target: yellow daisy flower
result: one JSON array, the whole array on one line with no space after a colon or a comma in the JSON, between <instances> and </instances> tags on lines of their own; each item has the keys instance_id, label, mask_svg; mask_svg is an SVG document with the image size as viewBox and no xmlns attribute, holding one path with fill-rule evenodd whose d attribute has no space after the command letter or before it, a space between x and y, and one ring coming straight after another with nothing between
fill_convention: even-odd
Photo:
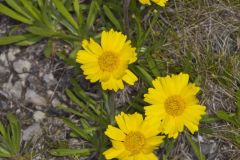
<instances>
[{"instance_id":1,"label":"yellow daisy flower","mask_svg":"<svg viewBox=\"0 0 240 160\"><path fill-rule=\"evenodd\" d=\"M189 129L192 134L198 130L198 126L201 116L205 114L205 106L199 104L198 98L197 100L196 95L199 92L200 88L196 86L192 83L189 84L189 75L181 73L178 75L174 75L163 77L159 77L152 81L154 88L148 88L148 93L144 95L146 101L152 105L145 107L145 112L147 119L151 119L153 121L161 123L161 129L163 133L167 134L170 139L171 137L176 138L179 132L182 132L185 125Z\"/></svg>"},{"instance_id":2,"label":"yellow daisy flower","mask_svg":"<svg viewBox=\"0 0 240 160\"><path fill-rule=\"evenodd\" d=\"M123 89L124 87L123 81L131 85L132 85L136 82L138 78L128 69L128 65L136 61L137 59L137 55L134 48L131 47L131 41L127 41L127 37L120 32L115 31L111 30L109 32L103 31L101 35L101 46L92 39L88 40L84 40L82 43L83 50L78 51L76 59L76 62L80 63L84 75L86 75L86 79L88 79L92 82L100 81L103 89L105 90L107 89L116 91L119 89Z\"/></svg>"},{"instance_id":3,"label":"yellow daisy flower","mask_svg":"<svg viewBox=\"0 0 240 160\"><path fill-rule=\"evenodd\" d=\"M162 7L166 7L165 6L168 0L152 0L152 2L153 2ZM150 0L139 0L140 2L140 3L144 4L151 5L151 1Z\"/></svg>"},{"instance_id":4,"label":"yellow daisy flower","mask_svg":"<svg viewBox=\"0 0 240 160\"><path fill-rule=\"evenodd\" d=\"M119 128L114 127L109 125L105 133L111 140L113 147L109 149L103 153L106 159L112 159L116 158L122 160L158 160L157 156L153 152L163 141L164 136L157 136L159 133L159 126L154 124L149 121L143 120L142 114L137 113L131 114L126 114L122 112L119 115L115 116L115 119L119 127Z\"/></svg>"}]
</instances>

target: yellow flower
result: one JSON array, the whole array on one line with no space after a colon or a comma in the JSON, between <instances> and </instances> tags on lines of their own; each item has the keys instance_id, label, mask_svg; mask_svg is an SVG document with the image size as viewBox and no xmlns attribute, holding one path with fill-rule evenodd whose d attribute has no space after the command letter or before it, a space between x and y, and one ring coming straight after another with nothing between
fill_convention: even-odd
<instances>
[{"instance_id":1,"label":"yellow flower","mask_svg":"<svg viewBox=\"0 0 240 160\"><path fill-rule=\"evenodd\" d=\"M145 107L145 112L147 119L151 119L153 121L161 123L161 129L163 133L168 134L169 139L171 137L176 138L179 132L182 132L185 125L189 129L192 134L198 130L198 126L201 116L205 114L205 106L199 104L198 98L197 100L196 95L199 92L200 88L196 86L192 83L188 83L189 79L189 75L181 73L178 75L174 75L163 77L159 77L152 82L154 87L148 89L148 93L144 95L146 101L152 105Z\"/></svg>"},{"instance_id":2,"label":"yellow flower","mask_svg":"<svg viewBox=\"0 0 240 160\"><path fill-rule=\"evenodd\" d=\"M109 125L105 133L111 140L113 147L109 149L103 153L106 159L111 159L116 158L122 160L157 160L158 158L154 155L153 151L163 142L163 136L157 136L159 133L159 126L154 124L149 121L143 120L142 114L137 113L131 114L126 114L122 112L122 113L116 116L115 115L115 119L119 127L119 128L114 127Z\"/></svg>"},{"instance_id":3,"label":"yellow flower","mask_svg":"<svg viewBox=\"0 0 240 160\"><path fill-rule=\"evenodd\" d=\"M166 7L165 6L168 0L153 0L151 1L162 7ZM138 0L141 2L139 3L146 4L151 5L151 4L150 0Z\"/></svg>"},{"instance_id":4,"label":"yellow flower","mask_svg":"<svg viewBox=\"0 0 240 160\"><path fill-rule=\"evenodd\" d=\"M137 77L128 69L128 65L136 61L137 59L137 55L135 52L135 48L131 48L131 41L126 41L127 37L120 32L115 31L111 30L109 32L103 31L101 35L101 46L92 39L90 41L84 40L82 43L83 50L78 51L76 59L78 63L82 64L81 67L83 71L84 75L86 75L86 79L88 79L92 82L100 81L103 89L105 90L107 89L116 91L119 89L123 89L124 87L123 81L131 85L132 85L137 81Z\"/></svg>"}]
</instances>

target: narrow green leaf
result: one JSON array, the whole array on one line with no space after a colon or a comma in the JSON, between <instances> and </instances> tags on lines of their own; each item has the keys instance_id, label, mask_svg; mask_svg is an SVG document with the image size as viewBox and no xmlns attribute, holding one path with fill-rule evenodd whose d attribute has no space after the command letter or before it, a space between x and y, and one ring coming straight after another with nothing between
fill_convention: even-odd
<instances>
[{"instance_id":1,"label":"narrow green leaf","mask_svg":"<svg viewBox=\"0 0 240 160\"><path fill-rule=\"evenodd\" d=\"M13 114L9 113L8 112L7 117L9 121L9 124L11 129L11 133L12 143L14 151L16 154L19 153L20 149L21 137L21 129L20 122L18 120Z\"/></svg>"},{"instance_id":2,"label":"narrow green leaf","mask_svg":"<svg viewBox=\"0 0 240 160\"><path fill-rule=\"evenodd\" d=\"M78 18L79 20L80 18L80 9L79 0L73 0L73 4L74 10Z\"/></svg>"},{"instance_id":3,"label":"narrow green leaf","mask_svg":"<svg viewBox=\"0 0 240 160\"><path fill-rule=\"evenodd\" d=\"M84 101L87 103L91 104L95 106L97 105L96 101L94 101L91 97L86 94L84 90L83 90L75 79L71 79L71 83L74 87L75 91L76 89L76 94Z\"/></svg>"},{"instance_id":4,"label":"narrow green leaf","mask_svg":"<svg viewBox=\"0 0 240 160\"><path fill-rule=\"evenodd\" d=\"M28 18L31 19L31 15L30 17L29 14L26 12L25 11L20 5L20 4L15 1L17 0L6 0L5 2L11 7L15 10L23 15Z\"/></svg>"},{"instance_id":5,"label":"narrow green leaf","mask_svg":"<svg viewBox=\"0 0 240 160\"><path fill-rule=\"evenodd\" d=\"M205 156L201 153L199 146L195 144L195 143L192 139L188 134L188 133L185 132L185 137L186 135L187 140L190 144L195 154L198 159L199 160L205 160Z\"/></svg>"},{"instance_id":6,"label":"narrow green leaf","mask_svg":"<svg viewBox=\"0 0 240 160\"><path fill-rule=\"evenodd\" d=\"M138 65L133 66L129 67L132 68L135 73L144 80L151 86L152 86L152 83L153 79L151 75L142 67Z\"/></svg>"},{"instance_id":7,"label":"narrow green leaf","mask_svg":"<svg viewBox=\"0 0 240 160\"><path fill-rule=\"evenodd\" d=\"M53 41L50 39L49 39L47 44L44 49L44 55L48 58L50 58L51 54L52 56L53 50Z\"/></svg>"},{"instance_id":8,"label":"narrow green leaf","mask_svg":"<svg viewBox=\"0 0 240 160\"><path fill-rule=\"evenodd\" d=\"M24 17L19 14L11 9L7 7L2 4L0 4L0 13L1 13L10 17L18 21L28 24L32 24L33 22L31 20Z\"/></svg>"},{"instance_id":9,"label":"narrow green leaf","mask_svg":"<svg viewBox=\"0 0 240 160\"><path fill-rule=\"evenodd\" d=\"M57 9L66 19L67 20L76 28L74 29L78 29L78 26L76 22L68 11L65 7L63 3L59 0L53 0L54 4L56 5Z\"/></svg>"},{"instance_id":10,"label":"narrow green leaf","mask_svg":"<svg viewBox=\"0 0 240 160\"><path fill-rule=\"evenodd\" d=\"M88 14L86 25L87 26L87 30L89 30L92 26L96 18L98 7L97 9L97 4L95 0L93 0L91 3L90 8Z\"/></svg>"},{"instance_id":11,"label":"narrow green leaf","mask_svg":"<svg viewBox=\"0 0 240 160\"><path fill-rule=\"evenodd\" d=\"M122 31L122 29L120 23L116 17L114 15L110 9L105 5L104 4L103 9L106 15L109 19L115 26L118 30Z\"/></svg>"},{"instance_id":12,"label":"narrow green leaf","mask_svg":"<svg viewBox=\"0 0 240 160\"><path fill-rule=\"evenodd\" d=\"M220 120L216 115L206 115L202 117L201 122L204 123L212 123L216 122Z\"/></svg>"},{"instance_id":13,"label":"narrow green leaf","mask_svg":"<svg viewBox=\"0 0 240 160\"><path fill-rule=\"evenodd\" d=\"M36 20L41 21L40 11L36 8L34 7L32 2L27 0L20 0L23 5L25 8L25 9L29 11Z\"/></svg>"},{"instance_id":14,"label":"narrow green leaf","mask_svg":"<svg viewBox=\"0 0 240 160\"><path fill-rule=\"evenodd\" d=\"M4 37L0 37L0 45L6 45L22 41L26 40L34 35L30 34L26 34L24 35L17 35Z\"/></svg>"},{"instance_id":15,"label":"narrow green leaf","mask_svg":"<svg viewBox=\"0 0 240 160\"><path fill-rule=\"evenodd\" d=\"M76 133L82 138L88 141L92 139L91 138L86 132L83 131L85 130L81 129L68 119L64 118L63 119L64 123L71 129Z\"/></svg>"},{"instance_id":16,"label":"narrow green leaf","mask_svg":"<svg viewBox=\"0 0 240 160\"><path fill-rule=\"evenodd\" d=\"M49 151L51 155L58 156L86 156L90 155L91 149L83 148L85 149L53 149Z\"/></svg>"},{"instance_id":17,"label":"narrow green leaf","mask_svg":"<svg viewBox=\"0 0 240 160\"><path fill-rule=\"evenodd\" d=\"M66 93L69 98L80 107L84 110L88 109L87 108L87 106L78 99L71 90L67 89L66 88Z\"/></svg>"},{"instance_id":18,"label":"narrow green leaf","mask_svg":"<svg viewBox=\"0 0 240 160\"><path fill-rule=\"evenodd\" d=\"M152 55L150 55L149 51L147 55L146 53L146 57L148 64L148 65L154 76L157 77L161 75L159 70L158 69L156 64L153 58L152 59Z\"/></svg>"},{"instance_id":19,"label":"narrow green leaf","mask_svg":"<svg viewBox=\"0 0 240 160\"><path fill-rule=\"evenodd\" d=\"M15 43L16 45L21 46L27 46L32 45L38 42L42 39L42 37L34 35L30 36L32 37L29 37L25 40Z\"/></svg>"},{"instance_id":20,"label":"narrow green leaf","mask_svg":"<svg viewBox=\"0 0 240 160\"><path fill-rule=\"evenodd\" d=\"M55 33L49 29L47 28L42 27L32 26L33 27L28 27L27 30L28 31L32 33L33 34L40 36L46 37L50 37L54 35Z\"/></svg>"},{"instance_id":21,"label":"narrow green leaf","mask_svg":"<svg viewBox=\"0 0 240 160\"><path fill-rule=\"evenodd\" d=\"M0 136L1 134L3 138L5 138L7 133L5 128L3 124L2 123L1 121L0 123Z\"/></svg>"},{"instance_id":22,"label":"narrow green leaf","mask_svg":"<svg viewBox=\"0 0 240 160\"><path fill-rule=\"evenodd\" d=\"M237 124L234 120L234 118L233 120L234 115L230 115L229 113L222 111L218 111L216 114L217 117L232 124L237 126Z\"/></svg>"},{"instance_id":23,"label":"narrow green leaf","mask_svg":"<svg viewBox=\"0 0 240 160\"><path fill-rule=\"evenodd\" d=\"M11 153L4 149L5 148L0 147L0 157L6 158L11 157L12 157Z\"/></svg>"}]
</instances>

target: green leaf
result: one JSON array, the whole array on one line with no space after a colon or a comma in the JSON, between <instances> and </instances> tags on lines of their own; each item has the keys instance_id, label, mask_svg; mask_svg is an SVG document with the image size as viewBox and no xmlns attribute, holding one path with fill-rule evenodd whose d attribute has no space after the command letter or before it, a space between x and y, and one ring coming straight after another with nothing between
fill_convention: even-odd
<instances>
[{"instance_id":1,"label":"green leaf","mask_svg":"<svg viewBox=\"0 0 240 160\"><path fill-rule=\"evenodd\" d=\"M48 58L50 58L51 54L52 56L53 50L53 41L52 40L48 40L48 42L44 49L44 55Z\"/></svg>"},{"instance_id":2,"label":"green leaf","mask_svg":"<svg viewBox=\"0 0 240 160\"><path fill-rule=\"evenodd\" d=\"M85 132L83 131L85 130L81 129L68 119L64 118L63 119L64 123L76 133L82 138L88 141L92 140L91 139L91 137Z\"/></svg>"},{"instance_id":3,"label":"green leaf","mask_svg":"<svg viewBox=\"0 0 240 160\"><path fill-rule=\"evenodd\" d=\"M103 9L106 15L109 19L115 26L118 30L122 31L122 29L120 23L116 17L114 15L110 9L105 5L104 4Z\"/></svg>"},{"instance_id":4,"label":"green leaf","mask_svg":"<svg viewBox=\"0 0 240 160\"><path fill-rule=\"evenodd\" d=\"M152 57L152 55L150 55L149 51L146 55L146 59L149 67L155 77L157 77L161 75L159 70L158 69L156 64Z\"/></svg>"},{"instance_id":5,"label":"green leaf","mask_svg":"<svg viewBox=\"0 0 240 160\"><path fill-rule=\"evenodd\" d=\"M188 134L188 133L185 132L185 137L186 135L187 140L190 144L195 154L198 159L199 160L205 160L205 156L201 153L199 146L197 145L196 144Z\"/></svg>"},{"instance_id":6,"label":"green leaf","mask_svg":"<svg viewBox=\"0 0 240 160\"><path fill-rule=\"evenodd\" d=\"M92 26L96 18L98 7L96 6L98 6L96 1L94 0L91 2L90 8L88 14L86 25L87 26L87 30L89 30Z\"/></svg>"},{"instance_id":7,"label":"green leaf","mask_svg":"<svg viewBox=\"0 0 240 160\"><path fill-rule=\"evenodd\" d=\"M166 153L164 154L162 159L165 160L167 160L169 155L170 155L171 152L174 146L174 140L172 139L165 139L164 144L164 148L166 151Z\"/></svg>"},{"instance_id":8,"label":"green leaf","mask_svg":"<svg viewBox=\"0 0 240 160\"><path fill-rule=\"evenodd\" d=\"M73 25L75 29L78 29L78 26L76 22L68 11L65 7L63 3L59 0L53 0L54 4L56 5L57 9L69 22Z\"/></svg>"},{"instance_id":9,"label":"green leaf","mask_svg":"<svg viewBox=\"0 0 240 160\"><path fill-rule=\"evenodd\" d=\"M226 112L222 111L218 111L216 114L217 117L221 119L234 125L238 126L238 123L235 121L234 116L235 115L232 115Z\"/></svg>"},{"instance_id":10,"label":"green leaf","mask_svg":"<svg viewBox=\"0 0 240 160\"><path fill-rule=\"evenodd\" d=\"M50 153L51 154L55 156L86 156L90 155L91 149L85 148L83 149L53 149L49 151Z\"/></svg>"},{"instance_id":11,"label":"green leaf","mask_svg":"<svg viewBox=\"0 0 240 160\"><path fill-rule=\"evenodd\" d=\"M16 3L16 0L6 0L5 2L11 7L15 10L20 13L26 17L29 17L27 18L31 19L31 15L30 17L29 14L26 12L24 10L20 5L19 3Z\"/></svg>"},{"instance_id":12,"label":"green leaf","mask_svg":"<svg viewBox=\"0 0 240 160\"><path fill-rule=\"evenodd\" d=\"M21 137L21 128L20 123L17 119L13 114L9 113L8 115L7 113L7 117L9 121L9 123L11 130L11 135L14 152L17 153L15 154L19 153L20 149Z\"/></svg>"},{"instance_id":13,"label":"green leaf","mask_svg":"<svg viewBox=\"0 0 240 160\"><path fill-rule=\"evenodd\" d=\"M22 35L16 35L12 36L0 37L0 45L6 45L22 41L27 40L27 39L32 37L34 35L30 34L26 34Z\"/></svg>"},{"instance_id":14,"label":"green leaf","mask_svg":"<svg viewBox=\"0 0 240 160\"><path fill-rule=\"evenodd\" d=\"M42 39L42 37L34 35L32 35L32 36L27 38L27 39L16 43L16 45L21 46L28 46L36 43Z\"/></svg>"},{"instance_id":15,"label":"green leaf","mask_svg":"<svg viewBox=\"0 0 240 160\"><path fill-rule=\"evenodd\" d=\"M3 126L2 122L0 122L0 136L1 134L3 138L5 138L7 133L5 127L4 129L4 124Z\"/></svg>"},{"instance_id":16,"label":"green leaf","mask_svg":"<svg viewBox=\"0 0 240 160\"><path fill-rule=\"evenodd\" d=\"M129 68L132 68L135 73L144 80L151 86L152 86L152 82L153 80L152 76L142 67L138 65L134 65L133 67L133 65Z\"/></svg>"},{"instance_id":17,"label":"green leaf","mask_svg":"<svg viewBox=\"0 0 240 160\"><path fill-rule=\"evenodd\" d=\"M19 14L11 9L7 7L2 4L0 4L0 13L4 14L14 19L23 23L30 24L34 23L31 21L31 20L24 17Z\"/></svg>"},{"instance_id":18,"label":"green leaf","mask_svg":"<svg viewBox=\"0 0 240 160\"><path fill-rule=\"evenodd\" d=\"M204 115L201 120L202 123L212 123L216 122L220 120L216 115Z\"/></svg>"},{"instance_id":19,"label":"green leaf","mask_svg":"<svg viewBox=\"0 0 240 160\"><path fill-rule=\"evenodd\" d=\"M73 4L74 10L78 18L79 20L80 18L80 9L79 0L73 0Z\"/></svg>"},{"instance_id":20,"label":"green leaf","mask_svg":"<svg viewBox=\"0 0 240 160\"><path fill-rule=\"evenodd\" d=\"M39 36L50 37L54 35L55 33L49 29L47 28L42 27L32 26L33 27L29 27L28 26L27 31L31 32L31 33Z\"/></svg>"},{"instance_id":21,"label":"green leaf","mask_svg":"<svg viewBox=\"0 0 240 160\"><path fill-rule=\"evenodd\" d=\"M30 12L35 19L41 22L41 20L40 11L36 8L34 7L32 2L28 0L20 0L23 5L25 8L26 9Z\"/></svg>"}]
</instances>

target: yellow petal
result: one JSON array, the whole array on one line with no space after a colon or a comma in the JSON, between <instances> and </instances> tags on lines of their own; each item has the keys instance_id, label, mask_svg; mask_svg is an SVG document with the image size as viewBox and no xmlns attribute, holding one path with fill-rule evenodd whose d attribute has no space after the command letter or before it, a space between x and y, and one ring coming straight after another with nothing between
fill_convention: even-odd
<instances>
[{"instance_id":1,"label":"yellow petal","mask_svg":"<svg viewBox=\"0 0 240 160\"><path fill-rule=\"evenodd\" d=\"M82 45L85 50L90 53L97 55L101 55L103 52L102 48L98 45L100 44L98 44L92 39L89 40L91 41L83 40Z\"/></svg>"},{"instance_id":2,"label":"yellow petal","mask_svg":"<svg viewBox=\"0 0 240 160\"><path fill-rule=\"evenodd\" d=\"M109 80L101 83L102 85L102 87L105 91L107 89L112 90L116 91L115 92L119 90L119 89L123 89L124 87L123 83L121 79L119 80L115 79L112 77L108 79Z\"/></svg>"},{"instance_id":3,"label":"yellow petal","mask_svg":"<svg viewBox=\"0 0 240 160\"><path fill-rule=\"evenodd\" d=\"M138 113L133 113L135 114L129 115L125 114L124 117L126 124L127 130L130 131L134 131L138 130L143 121L143 119L142 115Z\"/></svg>"},{"instance_id":4,"label":"yellow petal","mask_svg":"<svg viewBox=\"0 0 240 160\"><path fill-rule=\"evenodd\" d=\"M139 0L140 3L145 4L151 5L151 4L150 0Z\"/></svg>"},{"instance_id":5,"label":"yellow petal","mask_svg":"<svg viewBox=\"0 0 240 160\"><path fill-rule=\"evenodd\" d=\"M104 51L109 52L109 51L112 52L118 53L123 47L127 38L127 37L120 32L117 32L111 29L109 32L104 31L102 32L101 41L101 45Z\"/></svg>"},{"instance_id":6,"label":"yellow petal","mask_svg":"<svg viewBox=\"0 0 240 160\"><path fill-rule=\"evenodd\" d=\"M125 133L129 133L129 131L128 131L124 117L124 113L122 111L119 115L115 116L115 119L120 129Z\"/></svg>"},{"instance_id":7,"label":"yellow petal","mask_svg":"<svg viewBox=\"0 0 240 160\"><path fill-rule=\"evenodd\" d=\"M119 150L114 148L109 148L111 149L106 150L103 154L107 160L115 158L123 152L123 150Z\"/></svg>"},{"instance_id":8,"label":"yellow petal","mask_svg":"<svg viewBox=\"0 0 240 160\"><path fill-rule=\"evenodd\" d=\"M81 50L77 52L76 61L77 62L81 64L90 63L95 62L93 63L97 63L97 56L86 51L82 50Z\"/></svg>"},{"instance_id":9,"label":"yellow petal","mask_svg":"<svg viewBox=\"0 0 240 160\"><path fill-rule=\"evenodd\" d=\"M124 75L122 79L127 83L131 85L135 85L134 84L138 79L130 70L126 70L126 74Z\"/></svg>"},{"instance_id":10,"label":"yellow petal","mask_svg":"<svg viewBox=\"0 0 240 160\"><path fill-rule=\"evenodd\" d=\"M105 135L106 135L112 139L114 140L123 141L125 139L126 135L119 129L110 125L108 125L108 127L106 131L105 130Z\"/></svg>"},{"instance_id":11,"label":"yellow petal","mask_svg":"<svg viewBox=\"0 0 240 160\"><path fill-rule=\"evenodd\" d=\"M152 153L148 154L144 154L143 153L136 155L134 160L158 160L157 156Z\"/></svg>"}]
</instances>

